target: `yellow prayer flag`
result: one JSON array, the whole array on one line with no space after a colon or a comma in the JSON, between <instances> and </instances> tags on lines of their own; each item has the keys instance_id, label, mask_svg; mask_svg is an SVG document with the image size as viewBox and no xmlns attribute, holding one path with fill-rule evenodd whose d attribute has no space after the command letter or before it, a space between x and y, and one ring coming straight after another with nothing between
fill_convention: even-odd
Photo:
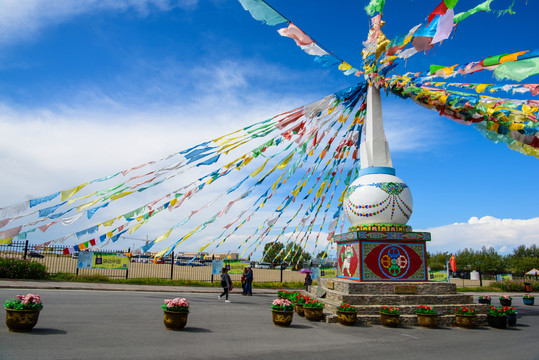
<instances>
[{"instance_id":1,"label":"yellow prayer flag","mask_svg":"<svg viewBox=\"0 0 539 360\"><path fill-rule=\"evenodd\" d=\"M109 238L113 236L114 235L113 232L110 232L106 233L107 237L109 237Z\"/></svg>"},{"instance_id":2,"label":"yellow prayer flag","mask_svg":"<svg viewBox=\"0 0 539 360\"><path fill-rule=\"evenodd\" d=\"M102 223L101 225L107 226L111 226L114 222L117 219L115 218L110 220L109 220Z\"/></svg>"},{"instance_id":3,"label":"yellow prayer flag","mask_svg":"<svg viewBox=\"0 0 539 360\"><path fill-rule=\"evenodd\" d=\"M97 193L95 192L91 194L90 194L80 197L74 199L70 199L67 204L69 205L74 202L80 200L85 199L94 195L95 194Z\"/></svg>"},{"instance_id":4,"label":"yellow prayer flag","mask_svg":"<svg viewBox=\"0 0 539 360\"><path fill-rule=\"evenodd\" d=\"M77 212L81 212L80 211L89 207L95 204L100 201L102 200L100 199L96 199L96 200L89 202L85 204L81 205L78 207L77 208Z\"/></svg>"},{"instance_id":5,"label":"yellow prayer flag","mask_svg":"<svg viewBox=\"0 0 539 360\"><path fill-rule=\"evenodd\" d=\"M164 254L168 251L170 247L167 247L167 248L161 251L156 254L155 253L154 260L156 260L163 257Z\"/></svg>"},{"instance_id":6,"label":"yellow prayer flag","mask_svg":"<svg viewBox=\"0 0 539 360\"><path fill-rule=\"evenodd\" d=\"M87 248L86 247L84 243L80 243L82 244L78 244L79 250L83 250Z\"/></svg>"},{"instance_id":7,"label":"yellow prayer flag","mask_svg":"<svg viewBox=\"0 0 539 360\"><path fill-rule=\"evenodd\" d=\"M292 158L294 154L295 153L291 153L287 158L280 163L279 164L277 167L279 169L281 169L285 168L288 163Z\"/></svg>"},{"instance_id":8,"label":"yellow prayer flag","mask_svg":"<svg viewBox=\"0 0 539 360\"><path fill-rule=\"evenodd\" d=\"M112 201L119 199L130 194L136 192L134 191L127 191L125 192L124 192L111 196L110 199Z\"/></svg>"},{"instance_id":9,"label":"yellow prayer flag","mask_svg":"<svg viewBox=\"0 0 539 360\"><path fill-rule=\"evenodd\" d=\"M153 242L156 243L157 243L163 240L164 240L169 237L169 236L173 230L173 228L170 229L170 230L156 238L157 239Z\"/></svg>"},{"instance_id":10,"label":"yellow prayer flag","mask_svg":"<svg viewBox=\"0 0 539 360\"><path fill-rule=\"evenodd\" d=\"M342 71L344 71L349 70L352 66L349 64L343 61L339 66L338 69Z\"/></svg>"},{"instance_id":11,"label":"yellow prayer flag","mask_svg":"<svg viewBox=\"0 0 539 360\"><path fill-rule=\"evenodd\" d=\"M11 238L0 239L0 245L8 245L12 243L12 241L13 237L9 237Z\"/></svg>"},{"instance_id":12,"label":"yellow prayer flag","mask_svg":"<svg viewBox=\"0 0 539 360\"><path fill-rule=\"evenodd\" d=\"M208 246L212 244L213 241L210 242L200 248L199 251L200 252L204 251Z\"/></svg>"},{"instance_id":13,"label":"yellow prayer flag","mask_svg":"<svg viewBox=\"0 0 539 360\"><path fill-rule=\"evenodd\" d=\"M484 92L486 87L490 85L488 84L481 84L477 86L475 90L476 90L477 94L478 93Z\"/></svg>"},{"instance_id":14,"label":"yellow prayer flag","mask_svg":"<svg viewBox=\"0 0 539 360\"><path fill-rule=\"evenodd\" d=\"M323 193L326 183L326 181L324 181L320 186L320 187L317 192L316 197L321 197Z\"/></svg>"},{"instance_id":15,"label":"yellow prayer flag","mask_svg":"<svg viewBox=\"0 0 539 360\"><path fill-rule=\"evenodd\" d=\"M267 159L259 168L249 175L252 177L254 177L258 174L263 170L267 163L270 159Z\"/></svg>"},{"instance_id":16,"label":"yellow prayer flag","mask_svg":"<svg viewBox=\"0 0 539 360\"><path fill-rule=\"evenodd\" d=\"M141 226L146 222L144 221L142 222L141 222L130 228L128 233L130 234L128 235L131 235Z\"/></svg>"},{"instance_id":17,"label":"yellow prayer flag","mask_svg":"<svg viewBox=\"0 0 539 360\"><path fill-rule=\"evenodd\" d=\"M90 183L88 182L67 190L61 191L62 202L63 201L65 201L83 188Z\"/></svg>"}]
</instances>

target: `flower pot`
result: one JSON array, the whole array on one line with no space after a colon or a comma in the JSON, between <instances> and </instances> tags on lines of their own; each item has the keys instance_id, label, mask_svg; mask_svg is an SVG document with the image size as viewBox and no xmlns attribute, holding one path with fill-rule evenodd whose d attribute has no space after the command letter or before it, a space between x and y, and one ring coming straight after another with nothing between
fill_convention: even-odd
<instances>
[{"instance_id":1,"label":"flower pot","mask_svg":"<svg viewBox=\"0 0 539 360\"><path fill-rule=\"evenodd\" d=\"M182 330L185 326L187 322L189 312L178 312L168 311L164 310L164 324L167 330Z\"/></svg>"},{"instance_id":2,"label":"flower pot","mask_svg":"<svg viewBox=\"0 0 539 360\"><path fill-rule=\"evenodd\" d=\"M488 315L487 318L488 325L494 328L501 329L503 329L507 327L507 316L492 316Z\"/></svg>"},{"instance_id":3,"label":"flower pot","mask_svg":"<svg viewBox=\"0 0 539 360\"><path fill-rule=\"evenodd\" d=\"M304 307L304 314L306 319L310 321L319 321L322 319L323 315L323 308L312 308Z\"/></svg>"},{"instance_id":4,"label":"flower pot","mask_svg":"<svg viewBox=\"0 0 539 360\"><path fill-rule=\"evenodd\" d=\"M338 319L338 323L342 325L349 326L354 326L357 321L357 311L341 311L337 310Z\"/></svg>"},{"instance_id":5,"label":"flower pot","mask_svg":"<svg viewBox=\"0 0 539 360\"><path fill-rule=\"evenodd\" d=\"M503 306L511 306L512 300L510 299L500 299L500 305Z\"/></svg>"},{"instance_id":6,"label":"flower pot","mask_svg":"<svg viewBox=\"0 0 539 360\"><path fill-rule=\"evenodd\" d=\"M295 305L295 309L297 314L300 316L304 317L304 305L299 303Z\"/></svg>"},{"instance_id":7,"label":"flower pot","mask_svg":"<svg viewBox=\"0 0 539 360\"><path fill-rule=\"evenodd\" d=\"M489 305L491 304L491 300L489 299L480 299L477 301L481 304L485 304Z\"/></svg>"},{"instance_id":8,"label":"flower pot","mask_svg":"<svg viewBox=\"0 0 539 360\"><path fill-rule=\"evenodd\" d=\"M476 324L476 315L458 315L457 313L456 318L456 325L462 328L475 328Z\"/></svg>"},{"instance_id":9,"label":"flower pot","mask_svg":"<svg viewBox=\"0 0 539 360\"><path fill-rule=\"evenodd\" d=\"M388 327L397 327L399 323L399 315L395 314L392 314L380 313L380 320L382 325Z\"/></svg>"},{"instance_id":10,"label":"flower pot","mask_svg":"<svg viewBox=\"0 0 539 360\"><path fill-rule=\"evenodd\" d=\"M516 314L507 314L507 325L510 326L515 326L517 322L517 319Z\"/></svg>"},{"instance_id":11,"label":"flower pot","mask_svg":"<svg viewBox=\"0 0 539 360\"><path fill-rule=\"evenodd\" d=\"M27 332L31 331L38 321L40 310L22 310L6 309L6 324L9 331L14 332Z\"/></svg>"},{"instance_id":12,"label":"flower pot","mask_svg":"<svg viewBox=\"0 0 539 360\"><path fill-rule=\"evenodd\" d=\"M272 318L274 325L281 327L289 327L292 321L294 311L289 311L273 310L272 308Z\"/></svg>"},{"instance_id":13,"label":"flower pot","mask_svg":"<svg viewBox=\"0 0 539 360\"><path fill-rule=\"evenodd\" d=\"M437 326L438 322L438 314L417 314L418 325L422 327L429 328L434 328Z\"/></svg>"},{"instance_id":14,"label":"flower pot","mask_svg":"<svg viewBox=\"0 0 539 360\"><path fill-rule=\"evenodd\" d=\"M534 298L527 298L529 299L523 298L523 303L526 305L534 305Z\"/></svg>"}]
</instances>

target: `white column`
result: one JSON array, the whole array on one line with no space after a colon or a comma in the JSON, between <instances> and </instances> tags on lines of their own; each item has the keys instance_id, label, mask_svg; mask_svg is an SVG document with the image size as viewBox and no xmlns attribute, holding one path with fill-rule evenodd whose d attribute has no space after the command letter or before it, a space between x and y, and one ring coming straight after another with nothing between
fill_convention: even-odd
<instances>
[{"instance_id":1,"label":"white column","mask_svg":"<svg viewBox=\"0 0 539 360\"><path fill-rule=\"evenodd\" d=\"M360 148L361 169L372 167L393 167L388 144L385 135L383 124L381 102L380 89L374 86L370 85L368 89L367 100L367 109L365 123L365 141L361 143Z\"/></svg>"}]
</instances>

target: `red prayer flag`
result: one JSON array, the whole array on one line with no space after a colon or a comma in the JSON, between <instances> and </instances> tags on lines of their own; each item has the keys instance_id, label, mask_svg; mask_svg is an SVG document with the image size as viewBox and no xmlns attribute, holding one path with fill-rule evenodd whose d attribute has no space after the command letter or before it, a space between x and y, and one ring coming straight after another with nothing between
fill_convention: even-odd
<instances>
[{"instance_id":1,"label":"red prayer flag","mask_svg":"<svg viewBox=\"0 0 539 360\"><path fill-rule=\"evenodd\" d=\"M433 12L429 15L427 25L433 20L436 15L443 15L447 12L448 8L446 5L444 0L442 0L440 4L433 10Z\"/></svg>"},{"instance_id":2,"label":"red prayer flag","mask_svg":"<svg viewBox=\"0 0 539 360\"><path fill-rule=\"evenodd\" d=\"M456 263L455 256L453 255L450 260L449 262L451 267L452 272L456 272Z\"/></svg>"},{"instance_id":3,"label":"red prayer flag","mask_svg":"<svg viewBox=\"0 0 539 360\"><path fill-rule=\"evenodd\" d=\"M69 255L69 249L68 248L64 248L63 251L63 255Z\"/></svg>"}]
</instances>

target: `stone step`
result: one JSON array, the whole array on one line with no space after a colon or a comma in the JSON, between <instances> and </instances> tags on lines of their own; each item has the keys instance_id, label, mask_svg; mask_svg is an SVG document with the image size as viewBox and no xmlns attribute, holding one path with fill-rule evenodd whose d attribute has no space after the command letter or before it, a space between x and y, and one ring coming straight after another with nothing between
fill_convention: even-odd
<instances>
[{"instance_id":1,"label":"stone step","mask_svg":"<svg viewBox=\"0 0 539 360\"><path fill-rule=\"evenodd\" d=\"M320 278L318 285L325 289L348 294L380 294L382 295L412 293L418 295L443 295L456 294L456 284L441 282L362 282L333 278Z\"/></svg>"},{"instance_id":2,"label":"stone step","mask_svg":"<svg viewBox=\"0 0 539 360\"><path fill-rule=\"evenodd\" d=\"M377 315L358 315L358 319L356 325L381 325L380 318L379 314ZM399 315L399 327L415 326L419 326L417 320L417 315ZM438 327L449 327L456 326L456 317L453 315L440 315L438 318ZM476 319L476 323L478 326L487 325L487 319L486 315L478 314ZM337 323L337 315L326 313L325 321L329 323Z\"/></svg>"},{"instance_id":3,"label":"stone step","mask_svg":"<svg viewBox=\"0 0 539 360\"><path fill-rule=\"evenodd\" d=\"M326 301L339 303L344 302L353 305L385 305L389 306L396 305L417 305L440 304L446 305L453 304L469 304L473 303L473 296L469 295L459 294L429 295L425 294L417 295L377 294L348 294L332 290L325 290L325 297Z\"/></svg>"},{"instance_id":4,"label":"stone step","mask_svg":"<svg viewBox=\"0 0 539 360\"><path fill-rule=\"evenodd\" d=\"M467 304L448 304L444 305L434 304L401 305L396 305L399 309L399 313L402 315L410 315L415 316L415 310L418 305L430 305L439 315L447 315L454 316L454 311L455 307L464 305L470 308L474 308L477 314L482 314L486 315L488 312L488 306L483 304L475 304L471 303ZM381 305L358 305L360 306L355 306L358 311L358 315L379 315ZM325 305L325 311L329 313L336 313L337 307L341 304L324 301Z\"/></svg>"}]
</instances>

